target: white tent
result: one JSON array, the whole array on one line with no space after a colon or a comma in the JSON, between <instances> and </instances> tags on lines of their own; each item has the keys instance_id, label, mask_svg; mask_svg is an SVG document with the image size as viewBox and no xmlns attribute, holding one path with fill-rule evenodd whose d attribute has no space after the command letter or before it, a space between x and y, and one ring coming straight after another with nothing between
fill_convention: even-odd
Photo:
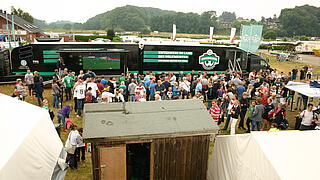
<instances>
[{"instance_id":1,"label":"white tent","mask_svg":"<svg viewBox=\"0 0 320 180\"><path fill-rule=\"evenodd\" d=\"M226 136L217 136L213 153L209 161L208 176L208 180L281 180L311 180L320 179L319 175L320 167L319 165L320 159L318 152L320 148L320 131L285 131L283 132L272 133L264 132L256 132L249 134Z\"/></svg>"},{"instance_id":2,"label":"white tent","mask_svg":"<svg viewBox=\"0 0 320 180\"><path fill-rule=\"evenodd\" d=\"M320 88L318 88L310 87L309 83L300 82L296 82L290 81L285 87L291 90L299 93L309 97L320 98Z\"/></svg>"},{"instance_id":3,"label":"white tent","mask_svg":"<svg viewBox=\"0 0 320 180\"><path fill-rule=\"evenodd\" d=\"M0 153L0 180L16 180L20 179L27 180L46 180L50 179L57 164L60 153L63 147L62 143L56 131L47 111L43 109L25 102L20 101L11 97L4 95L0 93L0 136L1 140Z\"/></svg>"}]
</instances>

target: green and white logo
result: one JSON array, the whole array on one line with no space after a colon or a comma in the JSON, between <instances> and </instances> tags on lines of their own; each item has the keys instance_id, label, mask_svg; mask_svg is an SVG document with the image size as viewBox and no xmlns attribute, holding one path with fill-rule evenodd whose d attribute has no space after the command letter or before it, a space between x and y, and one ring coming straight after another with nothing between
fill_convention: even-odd
<instances>
[{"instance_id":1,"label":"green and white logo","mask_svg":"<svg viewBox=\"0 0 320 180\"><path fill-rule=\"evenodd\" d=\"M25 60L21 60L20 64L22 65L20 66L26 66L27 65L27 61Z\"/></svg>"},{"instance_id":2,"label":"green and white logo","mask_svg":"<svg viewBox=\"0 0 320 180\"><path fill-rule=\"evenodd\" d=\"M199 57L199 64L201 64L204 69L207 70L212 70L215 66L219 64L219 60L220 58L217 54L213 53L213 52L210 48L207 52L200 56Z\"/></svg>"}]
</instances>

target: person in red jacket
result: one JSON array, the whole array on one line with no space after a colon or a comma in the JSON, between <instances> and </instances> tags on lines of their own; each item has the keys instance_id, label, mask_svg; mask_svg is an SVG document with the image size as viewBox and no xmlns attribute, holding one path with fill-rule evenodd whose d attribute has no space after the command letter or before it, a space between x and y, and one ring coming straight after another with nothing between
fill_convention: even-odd
<instances>
[{"instance_id":1,"label":"person in red jacket","mask_svg":"<svg viewBox=\"0 0 320 180\"><path fill-rule=\"evenodd\" d=\"M212 102L212 106L209 110L210 115L214 118L213 119L214 123L218 123L220 117L221 111L219 105L218 107L218 102L215 98Z\"/></svg>"}]
</instances>

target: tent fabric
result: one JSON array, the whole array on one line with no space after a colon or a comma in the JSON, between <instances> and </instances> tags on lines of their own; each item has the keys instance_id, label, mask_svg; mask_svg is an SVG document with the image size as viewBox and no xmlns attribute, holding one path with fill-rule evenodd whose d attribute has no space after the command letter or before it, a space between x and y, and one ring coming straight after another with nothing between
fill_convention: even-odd
<instances>
[{"instance_id":1,"label":"tent fabric","mask_svg":"<svg viewBox=\"0 0 320 180\"><path fill-rule=\"evenodd\" d=\"M310 87L311 86L307 83L300 82L296 82L290 81L285 87L293 91L297 92L306 96L316 98L320 98L320 88L316 88Z\"/></svg>"},{"instance_id":2,"label":"tent fabric","mask_svg":"<svg viewBox=\"0 0 320 180\"><path fill-rule=\"evenodd\" d=\"M61 149L63 146L51 120L49 114L46 110L30 104L2 94L0 94L0 135L1 139L0 158L0 180L15 179L20 179L29 180L27 179L37 180L50 179L59 156Z\"/></svg>"},{"instance_id":3,"label":"tent fabric","mask_svg":"<svg viewBox=\"0 0 320 180\"><path fill-rule=\"evenodd\" d=\"M300 179L309 180L319 179L319 175L315 172L319 172L320 168L318 164L320 157L315 153L320 147L318 142L320 137L320 131L286 131L273 133L265 132L254 132L250 134L226 136L217 136L212 156L209 161L208 172L208 180L240 180L244 179L249 180L254 180L258 179L263 180L302 180Z\"/></svg>"},{"instance_id":4,"label":"tent fabric","mask_svg":"<svg viewBox=\"0 0 320 180\"><path fill-rule=\"evenodd\" d=\"M58 161L54 169L53 176L52 174L51 180L64 180L65 176L67 172L68 164L66 163L66 159L67 153L63 147L61 150L61 151Z\"/></svg>"}]
</instances>

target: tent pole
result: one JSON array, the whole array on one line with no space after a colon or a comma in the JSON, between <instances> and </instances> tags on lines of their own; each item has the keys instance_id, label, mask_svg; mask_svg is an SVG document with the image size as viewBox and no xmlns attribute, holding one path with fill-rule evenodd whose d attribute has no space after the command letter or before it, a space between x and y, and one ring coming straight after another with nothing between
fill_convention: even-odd
<instances>
[{"instance_id":1,"label":"tent pole","mask_svg":"<svg viewBox=\"0 0 320 180\"><path fill-rule=\"evenodd\" d=\"M296 92L295 91L291 100L291 110L293 113L293 107L294 97Z\"/></svg>"}]
</instances>

